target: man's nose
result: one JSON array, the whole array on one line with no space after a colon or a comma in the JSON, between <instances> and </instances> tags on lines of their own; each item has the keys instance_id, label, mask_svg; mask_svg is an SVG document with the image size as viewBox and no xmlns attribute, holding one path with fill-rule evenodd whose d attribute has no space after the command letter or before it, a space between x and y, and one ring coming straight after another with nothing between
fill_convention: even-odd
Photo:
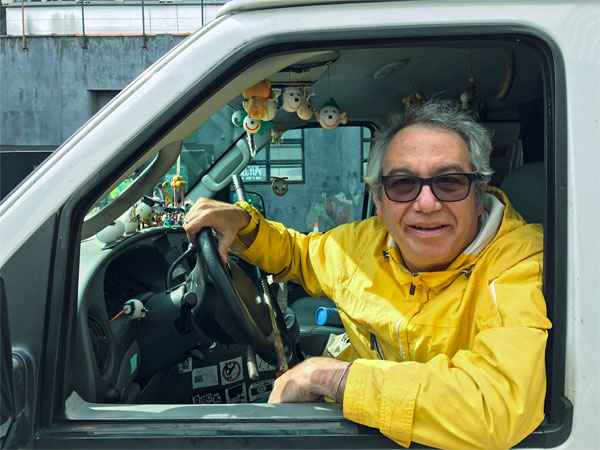
<instances>
[{"instance_id":1,"label":"man's nose","mask_svg":"<svg viewBox=\"0 0 600 450\"><path fill-rule=\"evenodd\" d=\"M421 190L418 197L413 201L413 209L420 212L428 213L442 209L442 202L435 197L432 191L430 186L424 185Z\"/></svg>"}]
</instances>

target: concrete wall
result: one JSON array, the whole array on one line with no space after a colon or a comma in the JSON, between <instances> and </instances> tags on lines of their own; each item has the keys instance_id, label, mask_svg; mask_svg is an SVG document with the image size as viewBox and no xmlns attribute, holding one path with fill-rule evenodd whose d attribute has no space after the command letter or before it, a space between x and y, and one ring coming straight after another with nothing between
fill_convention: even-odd
<instances>
[{"instance_id":1,"label":"concrete wall","mask_svg":"<svg viewBox=\"0 0 600 450\"><path fill-rule=\"evenodd\" d=\"M0 198L4 196L53 150L69 137L118 91L122 89L144 70L185 37L164 34L147 37L146 50L141 36L86 37L87 50L83 48L83 38L76 36L29 36L26 43L27 51L23 50L22 37L0 36Z\"/></svg>"},{"instance_id":2,"label":"concrete wall","mask_svg":"<svg viewBox=\"0 0 600 450\"><path fill-rule=\"evenodd\" d=\"M54 150L80 127L113 96L175 45L183 40L185 36L161 34L147 37L146 50L141 36L119 36L87 37L85 50L83 38L79 36L30 36L27 40L27 51L23 50L21 37L0 36L0 199L4 196ZM328 229L341 222L359 218L362 209L361 156L360 130L353 127L331 131L315 128L305 132L305 184L290 184L288 193L282 197L274 195L269 184L248 184L247 189L264 194L267 206L267 215L301 231L310 231L315 221L319 222L320 230ZM214 142L210 137L203 136L202 142ZM333 151L334 147L344 149L343 153Z\"/></svg>"},{"instance_id":3,"label":"concrete wall","mask_svg":"<svg viewBox=\"0 0 600 450\"><path fill-rule=\"evenodd\" d=\"M176 44L182 40L184 36L159 35L147 38L147 50L142 49L142 37L87 37L87 50L82 48L83 38L74 36L52 37L29 37L27 41L28 51L22 51L22 39L11 37L0 37L0 53L2 60L0 67L0 97L2 133L0 137L0 145L22 147L42 145L55 147L61 144L94 114L104 91L119 91Z\"/></svg>"}]
</instances>

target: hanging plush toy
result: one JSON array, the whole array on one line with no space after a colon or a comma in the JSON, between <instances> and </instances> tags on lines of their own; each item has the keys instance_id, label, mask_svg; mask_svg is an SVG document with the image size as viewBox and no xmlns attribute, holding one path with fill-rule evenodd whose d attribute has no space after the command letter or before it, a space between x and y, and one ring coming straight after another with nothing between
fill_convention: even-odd
<instances>
[{"instance_id":1,"label":"hanging plush toy","mask_svg":"<svg viewBox=\"0 0 600 450\"><path fill-rule=\"evenodd\" d=\"M421 92L412 92L414 93L410 93L407 97L402 98L402 104L403 104L405 108L412 108L421 105L423 102L423 96Z\"/></svg>"},{"instance_id":2,"label":"hanging plush toy","mask_svg":"<svg viewBox=\"0 0 600 450\"><path fill-rule=\"evenodd\" d=\"M257 134L262 135L265 131L274 126L272 122L267 122L255 119L248 115L244 120L243 126L247 133L252 134Z\"/></svg>"},{"instance_id":3,"label":"hanging plush toy","mask_svg":"<svg viewBox=\"0 0 600 450\"><path fill-rule=\"evenodd\" d=\"M460 96L461 106L463 110L468 110L476 97L477 93L477 88L475 78L473 74L469 74L468 80L469 86L466 91L463 92Z\"/></svg>"},{"instance_id":4,"label":"hanging plush toy","mask_svg":"<svg viewBox=\"0 0 600 450\"><path fill-rule=\"evenodd\" d=\"M314 113L315 108L310 100L310 97L315 96L315 92L305 96L301 98L301 102L297 112L298 117L303 120L310 120Z\"/></svg>"},{"instance_id":5,"label":"hanging plush toy","mask_svg":"<svg viewBox=\"0 0 600 450\"><path fill-rule=\"evenodd\" d=\"M342 124L346 124L348 120L346 112L342 112L337 104L333 98L329 98L323 105L320 111L314 113L316 118L324 129L331 130L335 129L338 125Z\"/></svg>"},{"instance_id":6,"label":"hanging plush toy","mask_svg":"<svg viewBox=\"0 0 600 450\"><path fill-rule=\"evenodd\" d=\"M257 119L255 119L248 115L249 116L246 116L243 122L243 127L248 133L253 134L257 133L260 129L262 125L262 121Z\"/></svg>"},{"instance_id":7,"label":"hanging plush toy","mask_svg":"<svg viewBox=\"0 0 600 450\"><path fill-rule=\"evenodd\" d=\"M247 116L247 115L246 111L242 108L239 110L235 111L232 115L231 119L233 124L237 127L242 127L243 125L244 120Z\"/></svg>"},{"instance_id":8,"label":"hanging plush toy","mask_svg":"<svg viewBox=\"0 0 600 450\"><path fill-rule=\"evenodd\" d=\"M249 116L257 120L262 120L268 115L268 99L272 98L271 84L269 80L264 80L243 91L242 95L247 101L243 103L244 108Z\"/></svg>"},{"instance_id":9,"label":"hanging plush toy","mask_svg":"<svg viewBox=\"0 0 600 450\"><path fill-rule=\"evenodd\" d=\"M265 121L269 121L273 120L276 116L278 111L278 101L274 99L268 99L267 102L267 112L265 116L262 120Z\"/></svg>"},{"instance_id":10,"label":"hanging plush toy","mask_svg":"<svg viewBox=\"0 0 600 450\"><path fill-rule=\"evenodd\" d=\"M289 177L275 177L271 176L272 181L271 186L274 193L279 196L282 196L286 194L288 190L288 185L286 179Z\"/></svg>"},{"instance_id":11,"label":"hanging plush toy","mask_svg":"<svg viewBox=\"0 0 600 450\"><path fill-rule=\"evenodd\" d=\"M300 108L301 102L303 97L305 97L303 89L300 87L286 87L282 94L282 109L288 112L296 112Z\"/></svg>"},{"instance_id":12,"label":"hanging plush toy","mask_svg":"<svg viewBox=\"0 0 600 450\"><path fill-rule=\"evenodd\" d=\"M274 144L279 144L282 136L283 132L282 130L277 130L273 129L272 131L271 129L271 134L272 138L271 143Z\"/></svg>"}]
</instances>

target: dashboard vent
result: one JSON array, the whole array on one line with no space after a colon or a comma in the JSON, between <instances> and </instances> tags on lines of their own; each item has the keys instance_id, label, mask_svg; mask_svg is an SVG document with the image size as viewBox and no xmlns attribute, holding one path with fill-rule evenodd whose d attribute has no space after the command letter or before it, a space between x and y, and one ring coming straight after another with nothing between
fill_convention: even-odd
<instances>
[{"instance_id":1,"label":"dashboard vent","mask_svg":"<svg viewBox=\"0 0 600 450\"><path fill-rule=\"evenodd\" d=\"M110 352L109 340L103 327L95 318L88 317L88 325L90 337L98 368L101 375L103 375L108 365Z\"/></svg>"}]
</instances>

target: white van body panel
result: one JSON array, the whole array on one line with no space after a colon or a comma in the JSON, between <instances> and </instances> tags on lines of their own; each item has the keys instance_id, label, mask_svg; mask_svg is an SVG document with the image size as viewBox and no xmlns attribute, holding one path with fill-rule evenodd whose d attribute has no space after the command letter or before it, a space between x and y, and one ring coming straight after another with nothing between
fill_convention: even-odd
<instances>
[{"instance_id":1,"label":"white van body panel","mask_svg":"<svg viewBox=\"0 0 600 450\"><path fill-rule=\"evenodd\" d=\"M600 218L597 181L600 167L600 10L598 2L496 1L436 1L340 3L284 7L287 2L275 1L248 2L236 0L222 9L216 20L162 58L87 123L0 205L0 235L5 236L0 251L0 267L52 215L73 195L81 184L93 177L96 169L116 157L125 145L140 135L153 119L172 105L200 79L210 74L214 67L231 58L235 59L244 48L274 35L283 36L299 32L308 34L323 30L333 31L396 28L418 29L425 35L437 35L441 26L446 31L453 26L472 26L475 34L485 32L485 26L496 26L532 34L546 41L553 52L559 93L564 90L564 96L556 95L555 111L566 111L567 147L556 152L567 151L568 185L556 187L568 191L567 223L568 227L568 298L566 369L566 394L575 407L571 437L559 448L572 449L590 449L600 447L600 428L598 424L600 359L598 355L600 332L598 327L600 290L600 242L597 229ZM156 152L165 145L186 136L171 134L156 142L147 152ZM209 115L216 110L208 101L204 114ZM256 81L261 80L261 71L256 72ZM301 8L302 20L295 12ZM39 198L49 199L40 204Z\"/></svg>"}]
</instances>

